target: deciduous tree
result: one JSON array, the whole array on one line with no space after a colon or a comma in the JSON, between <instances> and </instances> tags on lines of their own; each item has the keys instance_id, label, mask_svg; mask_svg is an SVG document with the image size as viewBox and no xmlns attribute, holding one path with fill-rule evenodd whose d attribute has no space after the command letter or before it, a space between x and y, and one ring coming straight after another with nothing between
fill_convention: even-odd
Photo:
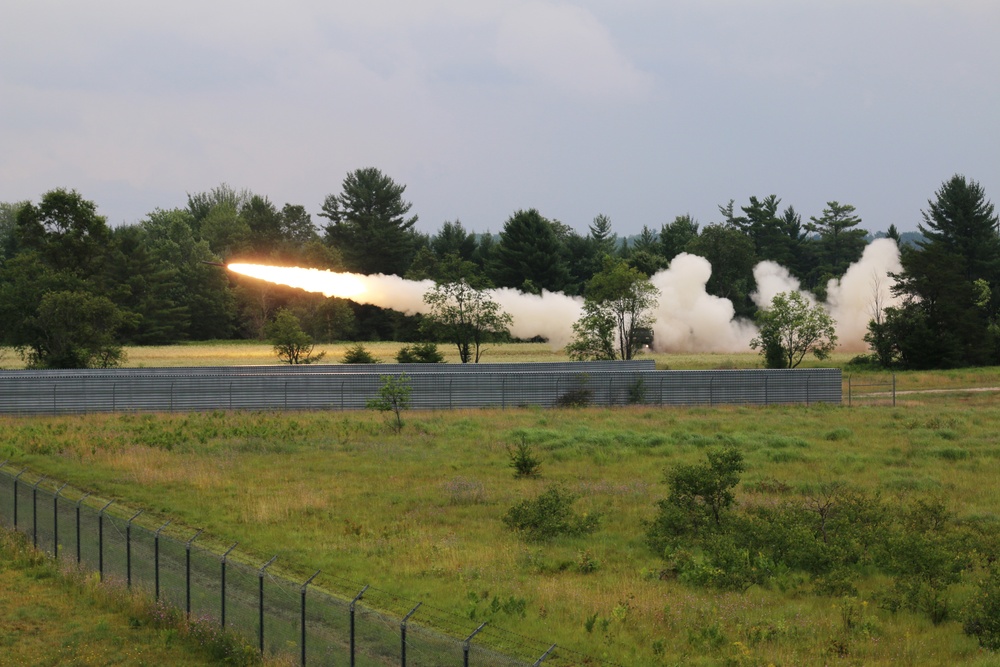
<instances>
[{"instance_id":1,"label":"deciduous tree","mask_svg":"<svg viewBox=\"0 0 1000 667\"><path fill-rule=\"evenodd\" d=\"M769 308L759 311L756 318L760 330L758 336L751 341L751 348L760 349L770 367L796 368L807 354L811 353L819 359L827 358L835 348L837 339L834 320L821 304L811 305L799 291L778 293L773 299Z\"/></svg>"},{"instance_id":2,"label":"deciduous tree","mask_svg":"<svg viewBox=\"0 0 1000 667\"><path fill-rule=\"evenodd\" d=\"M463 278L453 282L440 283L423 295L423 300L430 307L422 325L424 329L456 345L462 363L478 363L483 352L483 344L506 334L512 322L512 317L501 309L500 305L489 296L488 291L477 289Z\"/></svg>"},{"instance_id":3,"label":"deciduous tree","mask_svg":"<svg viewBox=\"0 0 1000 667\"><path fill-rule=\"evenodd\" d=\"M312 339L307 333L303 331L298 320L293 313L285 309L281 309L277 313L273 321L269 323L266 329L267 340L272 344L275 353L281 362L291 364L308 364L317 363L325 356L325 352L313 355L314 344Z\"/></svg>"},{"instance_id":4,"label":"deciduous tree","mask_svg":"<svg viewBox=\"0 0 1000 667\"><path fill-rule=\"evenodd\" d=\"M659 290L649 282L648 277L628 264L625 260L607 257L602 271L595 275L588 285L585 297L585 316L574 325L575 340L567 348L568 354L577 359L604 358L609 350L613 352L612 358L628 360L634 357L640 345L638 331L652 325L654 319L651 311L655 308Z\"/></svg>"}]
</instances>

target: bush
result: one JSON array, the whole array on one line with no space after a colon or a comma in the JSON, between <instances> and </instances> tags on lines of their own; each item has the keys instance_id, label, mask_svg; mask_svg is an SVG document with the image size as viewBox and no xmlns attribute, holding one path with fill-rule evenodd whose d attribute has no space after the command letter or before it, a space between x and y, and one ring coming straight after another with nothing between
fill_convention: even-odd
<instances>
[{"instance_id":1,"label":"bush","mask_svg":"<svg viewBox=\"0 0 1000 667\"><path fill-rule=\"evenodd\" d=\"M343 363L348 364L376 364L381 362L376 358L360 343L356 343L345 351L343 358Z\"/></svg>"},{"instance_id":2,"label":"bush","mask_svg":"<svg viewBox=\"0 0 1000 667\"><path fill-rule=\"evenodd\" d=\"M633 405L642 404L645 402L646 396L646 387L643 379L639 377L628 389L628 403Z\"/></svg>"},{"instance_id":3,"label":"bush","mask_svg":"<svg viewBox=\"0 0 1000 667\"><path fill-rule=\"evenodd\" d=\"M400 349L395 358L397 362L401 364L420 363L440 363L444 362L444 357L438 349L436 344L432 342L427 342L404 347Z\"/></svg>"},{"instance_id":4,"label":"bush","mask_svg":"<svg viewBox=\"0 0 1000 667\"><path fill-rule=\"evenodd\" d=\"M508 448L508 453L510 460L510 465L514 470L514 477L534 477L540 475L540 470L541 460L535 456L531 448L527 443L525 438L522 434L521 440L514 449Z\"/></svg>"},{"instance_id":5,"label":"bush","mask_svg":"<svg viewBox=\"0 0 1000 667\"><path fill-rule=\"evenodd\" d=\"M590 405L593 399L593 391L587 388L583 387L575 389L569 390L557 398L555 403L557 407L586 407Z\"/></svg>"},{"instance_id":6,"label":"bush","mask_svg":"<svg viewBox=\"0 0 1000 667\"><path fill-rule=\"evenodd\" d=\"M586 386L589 378L588 374L583 373L576 376L575 387L568 390L556 399L555 404L558 407L586 407L592 404L594 392Z\"/></svg>"},{"instance_id":7,"label":"bush","mask_svg":"<svg viewBox=\"0 0 1000 667\"><path fill-rule=\"evenodd\" d=\"M395 431L400 432L403 426L402 412L410 408L410 398L412 390L409 377L404 374L398 377L388 376L381 376L382 384L376 397L368 400L367 405L369 409L393 414L395 418L392 423Z\"/></svg>"},{"instance_id":8,"label":"bush","mask_svg":"<svg viewBox=\"0 0 1000 667\"><path fill-rule=\"evenodd\" d=\"M592 533L599 527L599 515L579 515L573 512L572 505L577 496L563 490L557 486L552 486L535 499L525 500L509 509L502 519L506 527L521 534L528 540L539 541L563 535L577 536Z\"/></svg>"},{"instance_id":9,"label":"bush","mask_svg":"<svg viewBox=\"0 0 1000 667\"><path fill-rule=\"evenodd\" d=\"M1000 650L1000 571L993 570L987 578L980 582L979 588L974 595L964 615L963 624L964 632L977 638L981 646L992 651Z\"/></svg>"}]
</instances>

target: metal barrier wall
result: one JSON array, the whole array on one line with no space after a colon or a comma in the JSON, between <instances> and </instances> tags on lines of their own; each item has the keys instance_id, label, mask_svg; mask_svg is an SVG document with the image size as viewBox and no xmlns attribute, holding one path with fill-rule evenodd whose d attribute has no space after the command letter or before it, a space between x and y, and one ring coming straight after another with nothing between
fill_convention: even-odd
<instances>
[{"instance_id":1,"label":"metal barrier wall","mask_svg":"<svg viewBox=\"0 0 1000 667\"><path fill-rule=\"evenodd\" d=\"M509 370L509 365L495 364L477 369L454 371L460 366L410 364L359 371L350 366L331 366L335 372L285 370L277 372L237 368L218 373L197 369L170 369L85 372L40 373L25 371L0 373L0 414L60 414L97 412L239 410L363 410L370 399L376 397L385 377L406 375L411 388L410 407L414 409L506 408L532 405L550 407L569 403L608 406L632 404L659 405L683 405L817 403L840 403L843 395L840 369L675 371L643 370L641 366L587 366L565 371L564 365L523 364L532 370Z\"/></svg>"},{"instance_id":2,"label":"metal barrier wall","mask_svg":"<svg viewBox=\"0 0 1000 667\"><path fill-rule=\"evenodd\" d=\"M57 559L99 573L101 581L138 589L196 618L239 633L266 655L286 655L303 665L394 665L516 667L545 664L603 664L598 660L536 642L493 626L477 625L431 607L396 598L385 591L337 580L317 572L305 581L293 581L271 574L273 560L253 565L235 557L233 547L221 554L200 546L201 531L179 534L178 529L145 524L141 512L123 515L110 503L96 503L91 497L25 470L17 471L0 462L0 525L22 532L38 547ZM333 588L356 587L345 597L337 597L316 585L321 582L333 584ZM409 609L409 616L388 614L385 609ZM534 656L519 659L513 653ZM446 627L451 636L437 630Z\"/></svg>"}]
</instances>

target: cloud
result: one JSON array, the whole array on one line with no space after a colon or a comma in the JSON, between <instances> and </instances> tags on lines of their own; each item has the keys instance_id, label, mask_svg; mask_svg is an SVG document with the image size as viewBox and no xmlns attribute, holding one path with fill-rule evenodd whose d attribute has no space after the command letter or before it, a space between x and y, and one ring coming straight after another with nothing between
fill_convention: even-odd
<instances>
[{"instance_id":1,"label":"cloud","mask_svg":"<svg viewBox=\"0 0 1000 667\"><path fill-rule=\"evenodd\" d=\"M496 55L501 64L529 79L576 93L594 97L614 96L641 97L650 88L651 78L639 70L616 48L607 29L586 9L566 4L534 2L516 6L501 19L497 32Z\"/></svg>"}]
</instances>

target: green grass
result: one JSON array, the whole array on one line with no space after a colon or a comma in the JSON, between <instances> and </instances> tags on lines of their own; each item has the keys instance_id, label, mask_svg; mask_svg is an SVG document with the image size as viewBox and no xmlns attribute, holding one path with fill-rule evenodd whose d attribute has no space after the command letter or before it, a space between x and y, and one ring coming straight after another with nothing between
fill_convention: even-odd
<instances>
[{"instance_id":1,"label":"green grass","mask_svg":"<svg viewBox=\"0 0 1000 667\"><path fill-rule=\"evenodd\" d=\"M74 485L63 494L74 500L85 490L115 503L114 512L146 509L139 522L154 528L173 518L167 533L187 539L195 527L207 529L198 542L225 548L239 540L241 558L259 564L278 554L273 571L301 581L320 568L319 586L351 598L365 583L387 593L365 598L399 617L418 601L452 615L454 632L470 632L482 621L619 664L997 664L1000 658L981 651L954 620L935 626L919 615L881 610L873 596L885 582L870 576L856 601L817 597L800 588L751 588L745 595L696 589L659 577L665 564L643 544L644 525L668 490L662 480L665 467L702 460L707 447L732 444L746 456L747 470L738 489L739 500L778 498L836 480L890 498L941 497L962 517L1000 518L998 395L986 392L899 394L897 408L885 406L885 397L858 398L854 408L822 406L486 410L406 413L403 433L394 434L381 415L370 413L210 413L183 415L106 415L0 420L0 460ZM544 490L552 482L579 496L576 511L602 514L601 528L594 535L529 544L503 529L501 518L509 507ZM156 365L270 363L268 345L223 344L156 348ZM1000 386L1000 368L899 374L898 391ZM749 355L652 355L660 368L758 368L759 356ZM547 361L563 359L543 345L495 346L484 361ZM507 449L524 440L541 459L541 478L514 478ZM399 344L371 344L375 355L390 361ZM971 580L952 590L956 610L969 595ZM845 629L844 614L861 615L863 632ZM846 369L855 378L888 377Z\"/></svg>"},{"instance_id":2,"label":"green grass","mask_svg":"<svg viewBox=\"0 0 1000 667\"><path fill-rule=\"evenodd\" d=\"M103 415L0 420L0 458L121 503L120 513L141 508L150 527L173 517L177 537L205 527L203 541L223 546L238 540L248 558L261 563L277 553L276 570L299 580L318 568L337 575L316 580L323 587L352 596L363 584L467 618L472 629L488 616L492 624L621 664L720 664L826 664L833 643L863 664L988 664L990 660L953 620L938 626L908 612L888 613L869 601L880 582L866 581L858 604L876 633L843 635L841 600L811 596L801 590L753 589L743 595L695 589L658 577L664 563L645 547L643 522L653 517L655 501L668 493L662 479L665 466L701 460L707 447L732 443L748 460L739 498L779 484L802 491L833 480L889 496L942 496L960 516L1000 517L998 412L992 394L934 395L902 407L729 407L410 412L398 436L374 413L214 413L183 415ZM601 528L594 535L527 544L502 528L501 516L513 505L540 492L553 482L580 496L575 509L604 516ZM507 449L524 438L542 460L540 478L514 479ZM385 598L390 612L403 613L407 603Z\"/></svg>"},{"instance_id":3,"label":"green grass","mask_svg":"<svg viewBox=\"0 0 1000 667\"><path fill-rule=\"evenodd\" d=\"M185 622L180 614L172 614L140 597L130 595L120 588L97 585L95 577L68 570L59 570L52 560L31 548L20 534L0 530L0 665L142 666L146 665L181 666L213 665L228 657L228 664L260 664L259 657L250 649L236 649L241 661L225 651L232 647L218 642L208 645L204 638L218 636L216 630Z\"/></svg>"}]
</instances>

